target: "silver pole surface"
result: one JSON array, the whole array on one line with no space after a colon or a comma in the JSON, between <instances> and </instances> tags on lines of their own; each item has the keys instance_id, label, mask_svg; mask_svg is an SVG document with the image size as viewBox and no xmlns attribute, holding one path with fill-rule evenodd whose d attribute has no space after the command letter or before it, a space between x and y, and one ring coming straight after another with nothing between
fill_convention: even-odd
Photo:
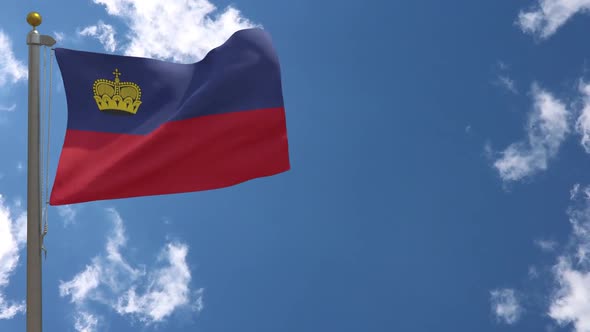
<instances>
[{"instance_id":1,"label":"silver pole surface","mask_svg":"<svg viewBox=\"0 0 590 332\"><path fill-rule=\"evenodd\" d=\"M40 35L36 28L41 22L41 16L37 13L29 13L26 20L34 29L27 34L27 43L29 47L28 80L28 152L27 175L27 265L26 332L42 332L42 293L41 254L41 199L40 176L40 55L40 46L51 46L55 44L55 40L48 36Z\"/></svg>"}]
</instances>

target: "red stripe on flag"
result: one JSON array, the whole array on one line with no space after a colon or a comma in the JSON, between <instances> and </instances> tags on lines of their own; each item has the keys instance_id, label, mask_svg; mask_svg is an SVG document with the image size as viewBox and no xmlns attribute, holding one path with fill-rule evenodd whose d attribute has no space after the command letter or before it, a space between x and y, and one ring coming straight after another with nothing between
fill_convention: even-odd
<instances>
[{"instance_id":1,"label":"red stripe on flag","mask_svg":"<svg viewBox=\"0 0 590 332\"><path fill-rule=\"evenodd\" d=\"M166 123L147 136L73 130L67 130L64 144L50 200L51 206L99 200L208 190L230 186L252 179L272 175L286 171L290 168L284 108L269 109L238 112L206 116Z\"/></svg>"}]
</instances>

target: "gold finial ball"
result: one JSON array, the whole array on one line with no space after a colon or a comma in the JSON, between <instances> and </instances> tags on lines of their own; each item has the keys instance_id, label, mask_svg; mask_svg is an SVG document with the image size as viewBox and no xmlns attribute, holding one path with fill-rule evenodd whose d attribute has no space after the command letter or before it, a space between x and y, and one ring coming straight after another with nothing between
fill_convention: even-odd
<instances>
[{"instance_id":1,"label":"gold finial ball","mask_svg":"<svg viewBox=\"0 0 590 332\"><path fill-rule=\"evenodd\" d=\"M37 12L30 12L27 16L26 20L31 26L35 27L39 26L42 22L42 19L41 15Z\"/></svg>"}]
</instances>

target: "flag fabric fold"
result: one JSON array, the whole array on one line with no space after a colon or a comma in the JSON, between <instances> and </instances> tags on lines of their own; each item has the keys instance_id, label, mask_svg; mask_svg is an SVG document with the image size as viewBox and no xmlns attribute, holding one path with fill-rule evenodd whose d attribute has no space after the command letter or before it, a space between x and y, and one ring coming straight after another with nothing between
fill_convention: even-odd
<instances>
[{"instance_id":1,"label":"flag fabric fold","mask_svg":"<svg viewBox=\"0 0 590 332\"><path fill-rule=\"evenodd\" d=\"M199 62L192 64L179 64L151 59L86 52L57 48L55 52L64 83L68 112L67 128L50 199L50 205L58 205L110 199L189 192L222 188L257 178L273 175L290 170L285 113L282 91L279 61L267 33L260 29L245 29L235 33L222 45L212 50Z\"/></svg>"}]
</instances>

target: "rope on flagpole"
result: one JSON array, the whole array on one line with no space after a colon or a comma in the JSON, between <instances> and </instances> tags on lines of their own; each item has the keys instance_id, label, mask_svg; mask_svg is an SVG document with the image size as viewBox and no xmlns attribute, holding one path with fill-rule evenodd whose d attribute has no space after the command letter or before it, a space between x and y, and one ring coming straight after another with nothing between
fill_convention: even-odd
<instances>
[{"instance_id":1,"label":"rope on flagpole","mask_svg":"<svg viewBox=\"0 0 590 332\"><path fill-rule=\"evenodd\" d=\"M40 138L43 142L44 133L45 129L43 125L45 122L45 118L46 104L45 104L47 93L47 66L46 59L47 61L46 48L42 46L42 66L40 74L41 78L42 86L41 92L40 113ZM41 199L43 202L43 196L45 183L43 181L45 171L42 166L40 169L41 180ZM45 152L43 149L40 149L40 159L43 160Z\"/></svg>"},{"instance_id":2,"label":"rope on flagpole","mask_svg":"<svg viewBox=\"0 0 590 332\"><path fill-rule=\"evenodd\" d=\"M45 107L46 85L46 51L45 47L41 47L42 51L42 67L40 71L41 90L40 101L40 129L40 140L43 141L44 133L44 129ZM41 197L41 201L43 201L44 185L43 178L44 171L43 167L40 167L41 189L40 193ZM40 149L39 153L40 155L40 159L43 160L44 156L44 150Z\"/></svg>"},{"instance_id":3,"label":"rope on flagpole","mask_svg":"<svg viewBox=\"0 0 590 332\"><path fill-rule=\"evenodd\" d=\"M41 249L47 259L47 250L44 244L44 239L48 232L48 214L49 192L49 167L50 145L51 110L52 102L52 92L53 56L54 54L53 49L48 50L50 54L49 67L49 75L47 75L47 46L43 46L43 85L44 85L42 98L43 102L42 105L45 104L41 113L41 141L46 141L45 149L41 148L42 156L42 161L45 160L45 167L41 167L42 189L42 193L41 191L43 208L42 213L43 228L41 231ZM49 76L49 82L47 82L47 76ZM47 89L49 90L47 94Z\"/></svg>"}]
</instances>

